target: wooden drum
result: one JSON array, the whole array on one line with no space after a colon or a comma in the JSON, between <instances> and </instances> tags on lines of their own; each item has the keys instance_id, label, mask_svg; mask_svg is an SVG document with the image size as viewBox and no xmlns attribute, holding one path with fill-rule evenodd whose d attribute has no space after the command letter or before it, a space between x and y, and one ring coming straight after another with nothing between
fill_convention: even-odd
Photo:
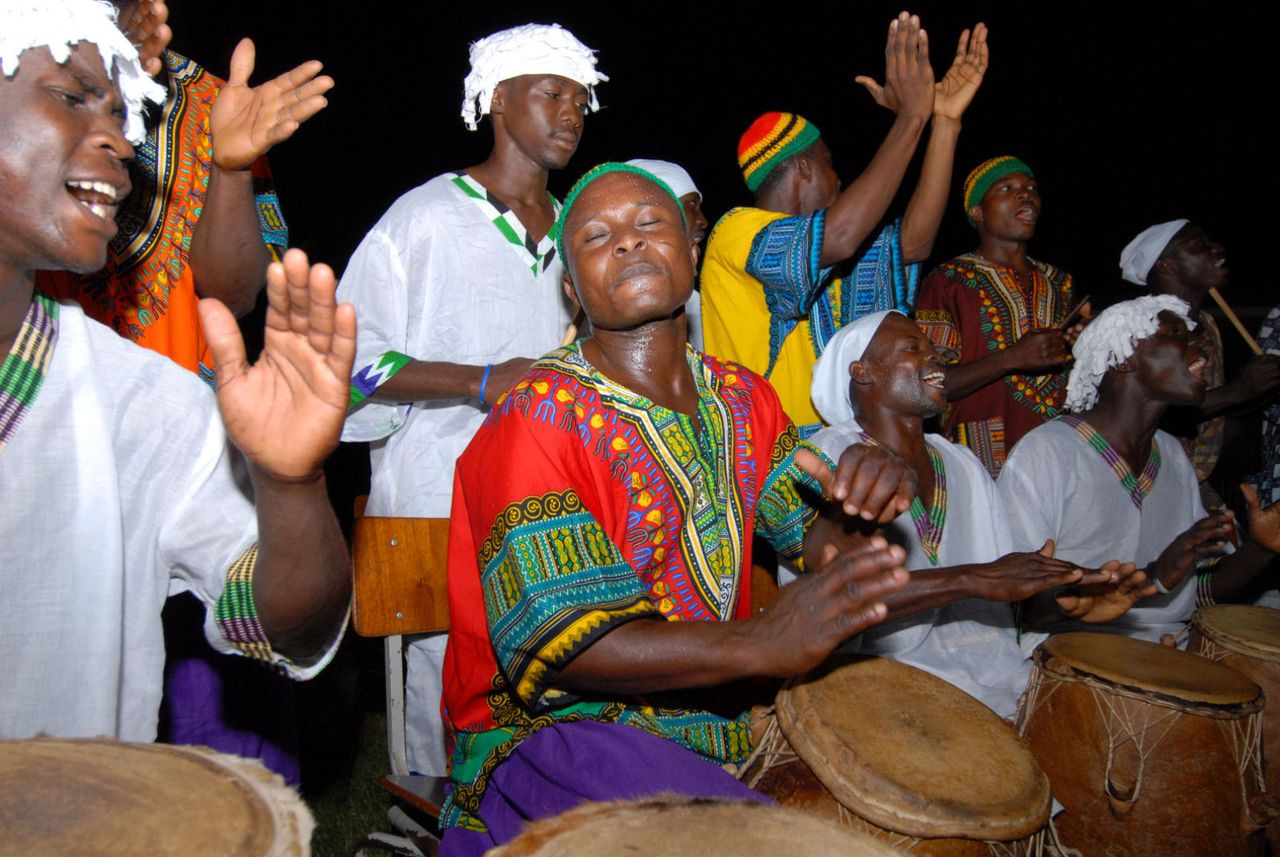
<instances>
[{"instance_id":1,"label":"wooden drum","mask_svg":"<svg viewBox=\"0 0 1280 857\"><path fill-rule=\"evenodd\" d=\"M1035 650L1035 666L1020 712L1020 726L1065 811L1054 819L1062 844L1092 855L1240 855L1257 853L1263 841L1259 831L1271 818L1262 777L1260 735L1263 695L1255 684L1236 671L1174 648L1109 634L1071 633L1052 637Z\"/></svg>"},{"instance_id":2,"label":"wooden drum","mask_svg":"<svg viewBox=\"0 0 1280 857\"><path fill-rule=\"evenodd\" d=\"M835 820L917 854L943 855L1042 854L1051 804L1049 782L1013 729L983 704L952 685L921 670L887 659L840 656L781 691L776 700L776 723L768 726L754 762L747 765L743 781L784 804Z\"/></svg>"},{"instance_id":3,"label":"wooden drum","mask_svg":"<svg viewBox=\"0 0 1280 857\"><path fill-rule=\"evenodd\" d=\"M614 855L660 854L670 857L778 857L784 855L847 855L851 857L901 857L902 853L872 838L792 810L746 802L661 798L637 801L585 804L560 816L531 823L517 838L486 853L488 857L608 857Z\"/></svg>"},{"instance_id":4,"label":"wooden drum","mask_svg":"<svg viewBox=\"0 0 1280 857\"><path fill-rule=\"evenodd\" d=\"M309 856L313 819L296 793L259 763L201 748L94 740L0 741L0 852L27 855L82 855L88 857L235 855L239 857L303 857Z\"/></svg>"}]
</instances>

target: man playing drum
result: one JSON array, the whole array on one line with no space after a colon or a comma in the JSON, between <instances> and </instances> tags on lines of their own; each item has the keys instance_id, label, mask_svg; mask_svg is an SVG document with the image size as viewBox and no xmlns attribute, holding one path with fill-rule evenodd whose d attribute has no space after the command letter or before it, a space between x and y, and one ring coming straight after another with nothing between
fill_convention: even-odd
<instances>
[{"instance_id":1,"label":"man playing drum","mask_svg":"<svg viewBox=\"0 0 1280 857\"><path fill-rule=\"evenodd\" d=\"M1129 606L1124 596L1145 581L1141 574L1111 561L1099 571L1086 571L1054 556L1054 543L1045 540L1033 551L1015 553L996 486L979 460L969 449L923 431L923 421L942 412L947 402L945 363L923 330L900 312L880 312L861 318L837 333L816 365L811 396L828 427L814 436L813 442L831 456L858 442L878 444L904 458L917 474L918 496L909 511L883 527L884 538L904 549L911 580L904 588L885 597L888 620L857 637L856 649L911 664L961 688L1007 719L1013 716L1030 667L1019 648L1010 603L1055 587L1070 587L1059 596L1063 609L1087 622L1110 617Z\"/></svg>"},{"instance_id":2,"label":"man playing drum","mask_svg":"<svg viewBox=\"0 0 1280 857\"><path fill-rule=\"evenodd\" d=\"M546 355L501 399L457 464L449 548L450 635L445 664L445 708L456 734L451 787L441 818L444 854L478 854L516 834L527 819L557 814L585 800L636 798L660 793L761 799L718 766L743 762L753 747L748 710L729 702L723 685L742 678L791 676L817 664L840 642L884 617L880 597L904 583L903 551L877 538L859 550L839 554L808 503L826 493L846 512L872 520L905 512L915 488L904 462L882 449L859 445L844 453L836 471L798 439L773 390L758 374L688 349L683 309L693 286L696 255L678 199L666 184L634 165L605 164L585 175L567 197L559 222L562 256L593 333L590 337ZM781 554L822 570L786 588L771 609L753 616L749 605L752 535L765 536Z\"/></svg>"},{"instance_id":3,"label":"man playing drum","mask_svg":"<svg viewBox=\"0 0 1280 857\"><path fill-rule=\"evenodd\" d=\"M108 735L141 742L155 738L164 656L160 612L168 594L191 590L206 606L205 633L216 649L253 656L305 678L320 670L337 646L351 591L348 554L327 497L321 465L339 439L355 342L353 309L333 306L333 273L294 250L269 269L267 326L262 359L250 367L234 318L217 299L199 306L217 369L217 398L195 375L86 318L77 304L56 302L33 291L36 270L94 271L104 264L118 206L131 189L125 164L143 135L143 100L162 101L165 92L147 79L109 4L92 0L0 3L0 350L8 355L0 371L0 538L8 551L0 575L7 615L0 627L1 737Z\"/></svg>"},{"instance_id":4,"label":"man playing drum","mask_svg":"<svg viewBox=\"0 0 1280 857\"><path fill-rule=\"evenodd\" d=\"M1143 568L1158 592L1122 616L1093 628L1155 641L1182 631L1198 602L1251 601L1270 583L1258 574L1276 555L1253 540L1246 540L1241 548L1228 556L1235 523L1231 511L1206 516L1195 471L1180 443L1157 427L1166 409L1174 405L1196 406L1204 399L1206 361L1185 301L1171 295L1151 295L1111 306L1086 328L1074 346L1075 363L1069 378L1065 409L1072 412L1030 432L1011 455L997 483L1010 520L1015 546L1023 549L1054 539L1059 557L1087 567L1112 556ZM1076 619L1042 598L1033 613L1056 631L1078 629Z\"/></svg>"}]
</instances>

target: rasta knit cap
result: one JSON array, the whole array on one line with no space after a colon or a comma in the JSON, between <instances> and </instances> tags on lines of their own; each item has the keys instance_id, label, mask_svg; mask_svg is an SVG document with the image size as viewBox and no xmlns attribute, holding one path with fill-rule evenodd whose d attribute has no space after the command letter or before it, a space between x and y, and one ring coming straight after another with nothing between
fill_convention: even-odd
<instances>
[{"instance_id":1,"label":"rasta knit cap","mask_svg":"<svg viewBox=\"0 0 1280 857\"><path fill-rule=\"evenodd\" d=\"M757 191L761 184L772 171L789 157L805 150L821 137L817 127L797 114L770 112L762 115L753 122L740 138L738 146L738 162L748 188L753 192Z\"/></svg>"},{"instance_id":2,"label":"rasta knit cap","mask_svg":"<svg viewBox=\"0 0 1280 857\"><path fill-rule=\"evenodd\" d=\"M975 222L968 212L971 207L979 205L993 184L1003 177L1015 173L1024 173L1034 179L1034 172L1023 162L1014 156L1000 156L985 161L973 170L966 179L963 186L963 204L966 218L971 226L977 227Z\"/></svg>"},{"instance_id":3,"label":"rasta knit cap","mask_svg":"<svg viewBox=\"0 0 1280 857\"><path fill-rule=\"evenodd\" d=\"M557 251L567 270L568 266L567 257L564 251L564 239L565 229L572 209L583 191L593 182L603 176L613 173L629 173L650 181L673 199L687 229L687 218L679 198L666 182L647 170L632 164L617 162L605 162L591 169L576 182L566 197L557 220L554 226Z\"/></svg>"}]
</instances>

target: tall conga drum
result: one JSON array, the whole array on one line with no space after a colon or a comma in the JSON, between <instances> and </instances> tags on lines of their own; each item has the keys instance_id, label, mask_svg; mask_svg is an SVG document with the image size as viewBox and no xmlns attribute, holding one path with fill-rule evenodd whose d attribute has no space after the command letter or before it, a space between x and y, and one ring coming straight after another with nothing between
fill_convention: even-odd
<instances>
[{"instance_id":1,"label":"tall conga drum","mask_svg":"<svg viewBox=\"0 0 1280 857\"><path fill-rule=\"evenodd\" d=\"M840 656L780 691L775 702L776 720L760 744L756 762L748 766L743 781L785 805L837 821L920 855L1041 854L1051 805L1049 782L1016 732L990 709L954 686L919 669L888 659Z\"/></svg>"},{"instance_id":2,"label":"tall conga drum","mask_svg":"<svg viewBox=\"0 0 1280 857\"><path fill-rule=\"evenodd\" d=\"M94 740L35 739L23 741L0 741L0 853L19 855L76 855L80 857L228 857L307 857L314 820L297 794L258 762L219 753L204 748Z\"/></svg>"},{"instance_id":3,"label":"tall conga drum","mask_svg":"<svg viewBox=\"0 0 1280 857\"><path fill-rule=\"evenodd\" d=\"M1065 810L1054 819L1062 843L1089 855L1158 855L1162 857L1258 854L1263 843L1260 830L1271 818L1262 775L1260 734L1263 693L1251 680L1232 669L1169 647L1110 634L1072 633L1051 637L1034 653L1034 667L1019 717L1021 729Z\"/></svg>"},{"instance_id":4,"label":"tall conga drum","mask_svg":"<svg viewBox=\"0 0 1280 857\"><path fill-rule=\"evenodd\" d=\"M531 823L517 838L488 852L486 857L604 857L660 854L666 857L780 857L784 855L821 855L833 857L901 857L903 853L870 837L797 811L750 802L672 798L586 804L559 816Z\"/></svg>"}]
</instances>

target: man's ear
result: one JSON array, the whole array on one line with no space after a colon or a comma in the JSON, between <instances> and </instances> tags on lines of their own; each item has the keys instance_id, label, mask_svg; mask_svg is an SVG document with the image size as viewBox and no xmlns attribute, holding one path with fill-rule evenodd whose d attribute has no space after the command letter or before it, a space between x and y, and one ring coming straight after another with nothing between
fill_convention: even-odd
<instances>
[{"instance_id":1,"label":"man's ear","mask_svg":"<svg viewBox=\"0 0 1280 857\"><path fill-rule=\"evenodd\" d=\"M970 219L976 224L980 224L984 222L983 214L979 205L974 205L967 208L967 213Z\"/></svg>"},{"instance_id":2,"label":"man's ear","mask_svg":"<svg viewBox=\"0 0 1280 857\"><path fill-rule=\"evenodd\" d=\"M870 366L866 362L858 360L850 363L849 368L849 374L853 383L860 385L864 385L872 383L870 372Z\"/></svg>"},{"instance_id":3,"label":"man's ear","mask_svg":"<svg viewBox=\"0 0 1280 857\"><path fill-rule=\"evenodd\" d=\"M700 248L698 242L691 240L690 245L691 260L694 272L696 277L697 268L700 256Z\"/></svg>"},{"instance_id":4,"label":"man's ear","mask_svg":"<svg viewBox=\"0 0 1280 857\"><path fill-rule=\"evenodd\" d=\"M807 181L812 179L814 174L814 169L813 164L810 158L807 154L799 154L795 156L795 167L799 172L799 176L802 180Z\"/></svg>"},{"instance_id":5,"label":"man's ear","mask_svg":"<svg viewBox=\"0 0 1280 857\"><path fill-rule=\"evenodd\" d=\"M566 296L574 310L573 315L576 315L581 306L575 287L567 270L566 270L562 277L562 288Z\"/></svg>"},{"instance_id":6,"label":"man's ear","mask_svg":"<svg viewBox=\"0 0 1280 857\"><path fill-rule=\"evenodd\" d=\"M503 100L506 87L504 80L497 85L491 98L490 109L490 115L498 115L504 112Z\"/></svg>"},{"instance_id":7,"label":"man's ear","mask_svg":"<svg viewBox=\"0 0 1280 857\"><path fill-rule=\"evenodd\" d=\"M1122 373L1131 373L1135 371L1136 367L1133 362L1132 355L1119 363L1109 368L1108 372L1113 370Z\"/></svg>"}]
</instances>

